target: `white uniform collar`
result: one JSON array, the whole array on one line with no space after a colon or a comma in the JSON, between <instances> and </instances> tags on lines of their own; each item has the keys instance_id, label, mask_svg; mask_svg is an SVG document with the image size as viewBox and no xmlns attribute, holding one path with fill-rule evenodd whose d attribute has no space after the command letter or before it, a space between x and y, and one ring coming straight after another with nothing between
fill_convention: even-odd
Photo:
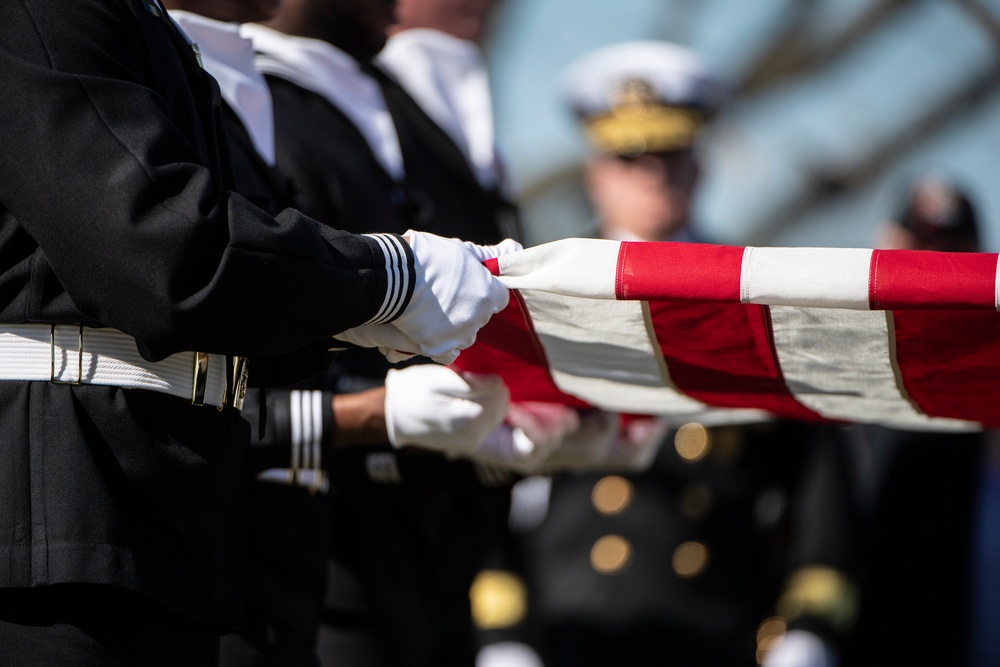
<instances>
[{"instance_id":1,"label":"white uniform collar","mask_svg":"<svg viewBox=\"0 0 1000 667\"><path fill-rule=\"evenodd\" d=\"M466 157L483 187L492 187L502 180L495 146L492 103L488 78L481 51L477 44L437 30L420 28L406 30L391 36L377 60L390 71L436 123L447 132Z\"/></svg>"},{"instance_id":2,"label":"white uniform collar","mask_svg":"<svg viewBox=\"0 0 1000 667\"><path fill-rule=\"evenodd\" d=\"M218 82L223 98L236 114L245 127L257 152L267 163L273 165L275 161L275 147L271 96L262 75L254 69L252 43L239 34L239 24L216 21L197 14L173 9L169 14L191 40L198 45L201 56L202 65Z\"/></svg>"},{"instance_id":3,"label":"white uniform collar","mask_svg":"<svg viewBox=\"0 0 1000 667\"><path fill-rule=\"evenodd\" d=\"M258 54L255 63L260 72L281 77L322 96L346 115L359 130L368 142L375 156L390 175L397 180L403 178L404 170L402 156L396 129L377 82L360 70L358 62L341 50L324 41L288 35L256 24L245 24L242 28L243 34L251 39Z\"/></svg>"}]
</instances>

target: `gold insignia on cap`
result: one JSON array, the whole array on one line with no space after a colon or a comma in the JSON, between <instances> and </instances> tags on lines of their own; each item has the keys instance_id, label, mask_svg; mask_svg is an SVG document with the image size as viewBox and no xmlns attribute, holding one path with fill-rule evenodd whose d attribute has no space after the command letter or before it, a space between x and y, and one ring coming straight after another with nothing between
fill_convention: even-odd
<instances>
[{"instance_id":1,"label":"gold insignia on cap","mask_svg":"<svg viewBox=\"0 0 1000 667\"><path fill-rule=\"evenodd\" d=\"M646 152L656 152L690 148L699 129L704 125L705 119L701 112L693 108L666 104L659 99L650 83L643 79L628 79L608 96L608 112L586 119L587 133L591 140L600 151L615 154L636 155Z\"/></svg>"},{"instance_id":2,"label":"gold insignia on cap","mask_svg":"<svg viewBox=\"0 0 1000 667\"><path fill-rule=\"evenodd\" d=\"M627 120L641 118L648 114L658 102L654 90L648 81L641 79L631 79L625 81L620 87L609 96L609 105L612 115Z\"/></svg>"}]
</instances>

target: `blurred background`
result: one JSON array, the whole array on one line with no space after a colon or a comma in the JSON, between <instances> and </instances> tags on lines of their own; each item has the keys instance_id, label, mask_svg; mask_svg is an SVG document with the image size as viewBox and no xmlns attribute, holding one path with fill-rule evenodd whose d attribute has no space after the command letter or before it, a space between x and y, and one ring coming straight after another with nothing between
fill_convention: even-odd
<instances>
[{"instance_id":1,"label":"blurred background","mask_svg":"<svg viewBox=\"0 0 1000 667\"><path fill-rule=\"evenodd\" d=\"M1000 0L612 0L497 0L485 45L492 78L498 137L504 148L523 208L527 244L535 244L562 237L590 235L593 221L578 180L586 146L561 97L560 74L569 62L596 47L626 39L665 39L696 49L733 83L734 98L706 135L705 174L696 205L696 226L712 241L741 245L872 246L876 225L893 214L907 184L917 173L940 169L970 191L984 227L983 250L1000 251Z\"/></svg>"}]
</instances>

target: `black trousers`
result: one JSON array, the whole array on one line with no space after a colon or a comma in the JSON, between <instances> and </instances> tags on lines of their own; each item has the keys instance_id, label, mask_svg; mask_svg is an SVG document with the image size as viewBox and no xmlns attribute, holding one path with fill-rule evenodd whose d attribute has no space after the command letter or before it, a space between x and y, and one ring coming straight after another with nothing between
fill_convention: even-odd
<instances>
[{"instance_id":1,"label":"black trousers","mask_svg":"<svg viewBox=\"0 0 1000 667\"><path fill-rule=\"evenodd\" d=\"M168 611L142 595L114 587L82 584L64 584L32 589L0 589L0 664L24 667L71 667L170 666L213 667L219 662L219 628L195 622Z\"/></svg>"}]
</instances>

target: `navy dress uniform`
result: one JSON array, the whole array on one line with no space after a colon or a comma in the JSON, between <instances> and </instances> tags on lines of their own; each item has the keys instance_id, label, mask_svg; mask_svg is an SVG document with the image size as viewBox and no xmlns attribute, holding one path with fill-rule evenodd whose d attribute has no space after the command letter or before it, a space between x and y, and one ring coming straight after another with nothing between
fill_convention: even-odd
<instances>
[{"instance_id":1,"label":"navy dress uniform","mask_svg":"<svg viewBox=\"0 0 1000 667\"><path fill-rule=\"evenodd\" d=\"M650 469L641 473L562 475L553 479L546 519L526 537L525 546L539 647L546 665L753 665L785 626L805 627L833 640L847 629L856 602L849 573L856 564L850 542L853 518L846 480L846 451L834 430L787 423L707 428L694 422L670 431Z\"/></svg>"},{"instance_id":2,"label":"navy dress uniform","mask_svg":"<svg viewBox=\"0 0 1000 667\"><path fill-rule=\"evenodd\" d=\"M328 592L319 647L325 665L472 665L477 651L469 606L469 587L498 524L505 526L509 488L485 486L472 462L449 460L437 453L395 449L388 443L366 446L334 447L330 460ZM255 26L248 32L253 38L274 99L279 164L296 178L307 212L340 228L361 230L367 228L401 232L412 228L494 244L510 234L513 206L498 192L481 187L458 149L388 74L369 62L359 62L331 43L305 40ZM311 386L323 396L320 404L326 406L332 396L381 386L389 366L383 357L361 349L339 354L330 371ZM391 116L392 134L375 135L368 120L376 114ZM285 398L269 391L268 409ZM308 58L309 68L291 66ZM320 439L332 437L325 426Z\"/></svg>"},{"instance_id":3,"label":"navy dress uniform","mask_svg":"<svg viewBox=\"0 0 1000 667\"><path fill-rule=\"evenodd\" d=\"M234 356L261 356L291 352L374 318L387 297L398 297L404 313L413 292L390 280L384 242L399 251L405 273L413 270L413 254L401 238L357 236L323 226L291 209L273 217L232 191L234 175L223 132L220 90L156 0L28 0L3 4L0 14L0 286L1 381L0 386L0 553L0 655L11 664L102 664L116 660L149 664L214 664L220 631L239 624L249 428L237 410L244 381Z\"/></svg>"},{"instance_id":4,"label":"navy dress uniform","mask_svg":"<svg viewBox=\"0 0 1000 667\"><path fill-rule=\"evenodd\" d=\"M614 664L727 666L758 664L789 628L807 632L823 647L836 646L855 614L856 520L851 477L841 432L832 426L779 422L738 425L690 423L672 425L649 468L641 472L566 474L553 476L545 521L524 535L525 562L530 578L530 601L539 651L548 667ZM605 237L630 240L696 241L690 219L698 172L697 143L707 122L720 110L729 86L688 49L659 41L616 44L587 55L571 67L565 81L567 96L595 153L588 165L588 191ZM654 204L639 210L620 198L634 195Z\"/></svg>"},{"instance_id":5,"label":"navy dress uniform","mask_svg":"<svg viewBox=\"0 0 1000 667\"><path fill-rule=\"evenodd\" d=\"M220 665L227 666L251 664L316 665L315 645L325 577L326 478L321 463L329 457L330 443L301 435L303 424L331 422L330 410L312 412L312 401L308 401L305 409L292 410L291 401L274 400L268 413L264 391L271 391L324 372L335 356L327 340L287 355L255 359L255 375L262 391L252 390L245 395L243 414L252 429L249 469L251 479L248 499L246 555L244 561L244 609L237 633L222 638ZM271 97L263 76L254 68L252 42L240 34L239 24L218 21L191 12L170 10L170 15L198 47L204 68L220 83L226 132L235 175L235 190L274 215L288 207L301 208L296 182L276 166Z\"/></svg>"}]
</instances>

